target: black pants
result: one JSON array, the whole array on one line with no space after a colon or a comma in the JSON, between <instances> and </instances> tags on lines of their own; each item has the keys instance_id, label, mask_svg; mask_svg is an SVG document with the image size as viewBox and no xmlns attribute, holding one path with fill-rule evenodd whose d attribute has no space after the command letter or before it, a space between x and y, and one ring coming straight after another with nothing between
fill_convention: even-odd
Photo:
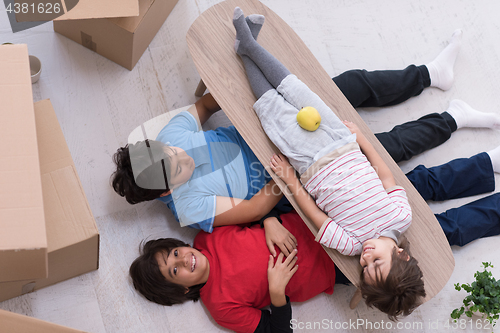
<instances>
[{"instance_id":1,"label":"black pants","mask_svg":"<svg viewBox=\"0 0 500 333\"><path fill-rule=\"evenodd\" d=\"M421 93L423 89L430 86L430 79L427 67L410 65L403 70L372 71L360 70L354 70L348 71L332 79L352 105L356 107L379 107L395 105ZM395 127L389 132L375 134L377 138L396 162L407 160L414 156L445 142L457 128L455 121L448 113L439 114L435 113L427 115L417 120L408 122Z\"/></svg>"}]
</instances>

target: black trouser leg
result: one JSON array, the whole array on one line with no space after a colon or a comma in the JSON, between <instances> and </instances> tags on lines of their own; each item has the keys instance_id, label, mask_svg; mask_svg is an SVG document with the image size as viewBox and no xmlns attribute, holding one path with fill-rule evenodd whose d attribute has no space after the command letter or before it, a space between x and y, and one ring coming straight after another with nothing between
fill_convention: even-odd
<instances>
[{"instance_id":1,"label":"black trouser leg","mask_svg":"<svg viewBox=\"0 0 500 333\"><path fill-rule=\"evenodd\" d=\"M419 66L411 65L403 70L372 71L360 70L354 70L348 71L332 79L354 107L377 107L395 105L421 93L430 83L429 73L425 65ZM389 132L376 134L376 136L387 151L396 162L407 160L414 156L445 142L457 128L455 120L446 112L441 114L433 113L416 120L396 126Z\"/></svg>"},{"instance_id":2,"label":"black trouser leg","mask_svg":"<svg viewBox=\"0 0 500 333\"><path fill-rule=\"evenodd\" d=\"M411 65L403 70L365 71L367 70L350 70L332 79L354 107L377 107L395 105L421 93L423 89L430 86L430 80L428 71L425 65L419 66Z\"/></svg>"},{"instance_id":3,"label":"black trouser leg","mask_svg":"<svg viewBox=\"0 0 500 333\"><path fill-rule=\"evenodd\" d=\"M382 133L374 134L395 161L398 162L408 159L425 151L440 145L449 139L451 135L457 128L455 120L446 112L440 114L434 113L425 116L415 121L411 121L394 127L391 131Z\"/></svg>"}]
</instances>

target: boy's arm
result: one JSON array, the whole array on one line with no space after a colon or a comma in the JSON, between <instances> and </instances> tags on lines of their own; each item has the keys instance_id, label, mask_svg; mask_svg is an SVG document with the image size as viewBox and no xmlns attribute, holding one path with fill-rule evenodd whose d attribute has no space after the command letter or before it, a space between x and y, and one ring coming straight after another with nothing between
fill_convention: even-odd
<instances>
[{"instance_id":1,"label":"boy's arm","mask_svg":"<svg viewBox=\"0 0 500 333\"><path fill-rule=\"evenodd\" d=\"M361 244L356 239L352 237L340 226L319 208L314 200L304 188L295 174L295 170L282 155L274 155L271 160L270 164L271 168L287 185L291 191L300 207L306 216L315 224L319 231L315 240L328 247L335 249L344 255L348 255L352 256L358 254L361 249Z\"/></svg>"},{"instance_id":2,"label":"boy's arm","mask_svg":"<svg viewBox=\"0 0 500 333\"><path fill-rule=\"evenodd\" d=\"M283 195L273 180L271 180L258 192L250 199L246 200L234 198L216 196L216 211L213 226L215 227L225 225L241 224L260 220L267 213L277 204Z\"/></svg>"},{"instance_id":3,"label":"boy's arm","mask_svg":"<svg viewBox=\"0 0 500 333\"><path fill-rule=\"evenodd\" d=\"M270 307L271 311L263 309L261 311L261 318L259 322L258 326L253 333L272 333L276 332L285 333L292 333L293 331L291 325L292 315L292 311L291 304L288 297L286 297L287 303L280 307L276 307L271 303Z\"/></svg>"},{"instance_id":4,"label":"boy's arm","mask_svg":"<svg viewBox=\"0 0 500 333\"><path fill-rule=\"evenodd\" d=\"M367 158L370 163L375 170L383 185L384 189L388 189L396 185L393 175L389 168L382 158L377 152L373 146L366 138L361 132L357 126L354 123L347 121L342 122L348 127L351 132L356 134L356 139L363 153Z\"/></svg>"},{"instance_id":5,"label":"boy's arm","mask_svg":"<svg viewBox=\"0 0 500 333\"><path fill-rule=\"evenodd\" d=\"M220 107L210 93L208 93L203 96L196 102L195 102L194 106L187 110L196 118L194 119L199 119L200 124L202 125L216 112L220 110Z\"/></svg>"}]
</instances>

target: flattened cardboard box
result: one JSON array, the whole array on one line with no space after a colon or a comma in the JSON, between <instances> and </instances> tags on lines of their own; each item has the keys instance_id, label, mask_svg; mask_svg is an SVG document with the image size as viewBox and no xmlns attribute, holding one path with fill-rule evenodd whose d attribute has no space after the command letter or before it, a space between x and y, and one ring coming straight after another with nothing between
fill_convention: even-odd
<instances>
[{"instance_id":1,"label":"flattened cardboard box","mask_svg":"<svg viewBox=\"0 0 500 333\"><path fill-rule=\"evenodd\" d=\"M45 100L35 103L36 126L40 156L40 162L48 245L48 263L49 271L48 278L0 283L0 302L15 297L97 269L99 252L99 234L92 214L78 176L71 156L55 113L49 100Z\"/></svg>"},{"instance_id":2,"label":"flattened cardboard box","mask_svg":"<svg viewBox=\"0 0 500 333\"><path fill-rule=\"evenodd\" d=\"M39 278L47 277L47 242L40 173L40 169L32 95L31 79L27 45L0 45L0 139L1 143L0 148L0 282Z\"/></svg>"},{"instance_id":3,"label":"flattened cardboard box","mask_svg":"<svg viewBox=\"0 0 500 333\"><path fill-rule=\"evenodd\" d=\"M14 313L8 311L0 310L0 333L72 333L85 333L82 331L78 330L54 324L34 318Z\"/></svg>"},{"instance_id":4,"label":"flattened cardboard box","mask_svg":"<svg viewBox=\"0 0 500 333\"><path fill-rule=\"evenodd\" d=\"M91 19L77 20L57 20L53 22L55 31L130 70L132 70L176 4L178 0L139 0L139 16L133 17Z\"/></svg>"}]
</instances>

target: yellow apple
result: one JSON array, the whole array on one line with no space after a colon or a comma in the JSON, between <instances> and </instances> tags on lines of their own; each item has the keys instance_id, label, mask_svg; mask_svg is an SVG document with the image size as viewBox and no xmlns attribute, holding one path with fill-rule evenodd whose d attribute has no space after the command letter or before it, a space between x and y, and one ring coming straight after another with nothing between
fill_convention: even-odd
<instances>
[{"instance_id":1,"label":"yellow apple","mask_svg":"<svg viewBox=\"0 0 500 333\"><path fill-rule=\"evenodd\" d=\"M308 107L303 107L297 114L297 121L300 126L304 129L310 131L316 131L319 126L321 122L321 117L318 111L313 107L307 106Z\"/></svg>"}]
</instances>

